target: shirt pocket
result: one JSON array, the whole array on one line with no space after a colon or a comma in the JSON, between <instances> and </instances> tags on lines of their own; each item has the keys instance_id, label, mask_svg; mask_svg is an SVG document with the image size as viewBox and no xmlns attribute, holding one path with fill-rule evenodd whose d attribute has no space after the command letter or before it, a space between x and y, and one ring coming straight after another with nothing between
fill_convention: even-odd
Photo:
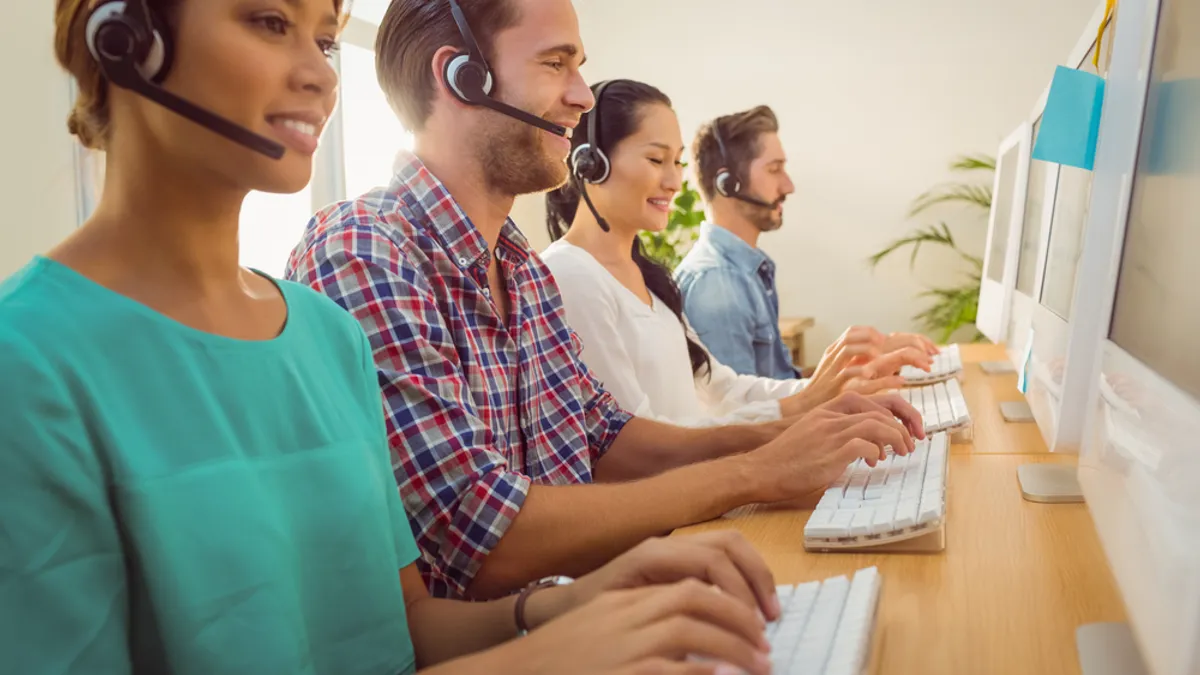
<instances>
[{"instance_id":1,"label":"shirt pocket","mask_svg":"<svg viewBox=\"0 0 1200 675\"><path fill-rule=\"evenodd\" d=\"M778 338L777 328L768 322L756 325L752 334L752 340L757 372L761 376L770 376L770 369Z\"/></svg>"}]
</instances>

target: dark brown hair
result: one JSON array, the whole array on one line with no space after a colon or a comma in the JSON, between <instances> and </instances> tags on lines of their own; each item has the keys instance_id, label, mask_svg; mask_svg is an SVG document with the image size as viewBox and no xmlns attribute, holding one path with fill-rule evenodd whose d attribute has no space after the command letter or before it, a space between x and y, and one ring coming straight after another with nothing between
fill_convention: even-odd
<instances>
[{"instance_id":1,"label":"dark brown hair","mask_svg":"<svg viewBox=\"0 0 1200 675\"><path fill-rule=\"evenodd\" d=\"M660 90L650 85L630 80L614 80L609 82L604 91L603 100L597 100L596 107L581 117L577 131L587 129L591 115L599 114L597 127L598 145L610 159L616 146L639 129L646 106L659 105L672 106L671 100ZM645 256L640 238L634 237L631 257L639 269L647 288L683 322L683 297L669 269ZM566 234L580 206L581 194L576 178L572 178L568 183L546 195L547 229L551 240L556 241ZM711 362L708 352L698 343L686 337L693 374L711 374ZM572 150L589 141L586 133L575 133L572 139ZM593 94L597 94L600 84L592 86Z\"/></svg>"},{"instance_id":2,"label":"dark brown hair","mask_svg":"<svg viewBox=\"0 0 1200 675\"><path fill-rule=\"evenodd\" d=\"M692 151L700 192L706 201L711 201L715 193L715 180L720 168L729 168L742 180L744 189L750 165L762 151L760 136L765 133L778 133L779 125L775 113L767 106L761 105L749 110L720 117L700 127L694 139ZM724 159L713 132L713 125L717 125L729 156Z\"/></svg>"},{"instance_id":3,"label":"dark brown hair","mask_svg":"<svg viewBox=\"0 0 1200 675\"><path fill-rule=\"evenodd\" d=\"M58 63L74 78L77 90L74 107L68 118L68 129L86 148L103 150L108 136L110 122L108 100L108 86L98 64L89 51L86 40L86 27L92 9L100 4L100 0L55 0L55 52ZM183 0L148 0L148 7L153 14L163 18L173 29L176 9ZM335 9L345 20L352 0L332 0Z\"/></svg>"},{"instance_id":4,"label":"dark brown hair","mask_svg":"<svg viewBox=\"0 0 1200 675\"><path fill-rule=\"evenodd\" d=\"M452 16L448 0L393 0L380 24L376 42L376 65L378 82L390 105L404 126L412 133L422 130L431 112L436 82L431 64L434 54L443 46L452 46L465 51L465 46ZM494 37L498 33L517 24L520 18L519 9L509 0L457 0L488 64L495 60Z\"/></svg>"}]
</instances>

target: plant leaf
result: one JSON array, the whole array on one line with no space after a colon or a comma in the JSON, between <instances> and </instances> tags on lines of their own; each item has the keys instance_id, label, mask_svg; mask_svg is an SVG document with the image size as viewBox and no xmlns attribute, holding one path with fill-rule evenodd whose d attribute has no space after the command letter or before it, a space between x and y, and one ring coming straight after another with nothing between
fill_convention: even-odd
<instances>
[{"instance_id":1,"label":"plant leaf","mask_svg":"<svg viewBox=\"0 0 1200 675\"><path fill-rule=\"evenodd\" d=\"M961 155L955 158L950 165L951 171L972 171L979 170L994 171L996 168L996 160L991 156L984 154L977 154L973 155Z\"/></svg>"},{"instance_id":2,"label":"plant leaf","mask_svg":"<svg viewBox=\"0 0 1200 675\"><path fill-rule=\"evenodd\" d=\"M991 186L976 185L963 183L943 183L917 197L912 203L908 216L914 217L939 204L948 203L964 203L990 211L992 200Z\"/></svg>"}]
</instances>

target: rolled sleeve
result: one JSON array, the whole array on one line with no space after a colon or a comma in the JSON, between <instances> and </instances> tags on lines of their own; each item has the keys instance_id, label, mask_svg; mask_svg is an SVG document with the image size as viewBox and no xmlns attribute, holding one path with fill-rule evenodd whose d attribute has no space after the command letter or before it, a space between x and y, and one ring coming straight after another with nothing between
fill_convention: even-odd
<instances>
[{"instance_id":1,"label":"rolled sleeve","mask_svg":"<svg viewBox=\"0 0 1200 675\"><path fill-rule=\"evenodd\" d=\"M703 271L692 279L684 299L684 309L687 320L708 351L720 362L742 375L755 375L758 371L754 345L754 334L756 323L754 300L746 280L732 270L716 268Z\"/></svg>"},{"instance_id":2,"label":"rolled sleeve","mask_svg":"<svg viewBox=\"0 0 1200 675\"><path fill-rule=\"evenodd\" d=\"M353 314L369 338L381 392L393 470L421 555L418 565L433 596L462 598L486 558L511 525L522 506L532 481L529 477L511 469L490 428L476 415L457 351L426 278L374 221L373 215L347 207L338 224L321 232L303 251L293 255L288 276L325 294Z\"/></svg>"}]
</instances>

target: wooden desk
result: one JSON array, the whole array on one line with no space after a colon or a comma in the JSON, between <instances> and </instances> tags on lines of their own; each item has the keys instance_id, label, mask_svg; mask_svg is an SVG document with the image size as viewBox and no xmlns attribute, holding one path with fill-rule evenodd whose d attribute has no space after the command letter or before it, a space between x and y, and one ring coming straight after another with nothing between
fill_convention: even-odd
<instances>
[{"instance_id":1,"label":"wooden desk","mask_svg":"<svg viewBox=\"0 0 1200 675\"><path fill-rule=\"evenodd\" d=\"M803 368L809 365L805 360L805 352L804 333L815 325L815 320L809 316L801 318L781 318L780 323L780 337L791 353L792 363L799 368Z\"/></svg>"},{"instance_id":2,"label":"wooden desk","mask_svg":"<svg viewBox=\"0 0 1200 675\"><path fill-rule=\"evenodd\" d=\"M1023 395L1017 390L1017 374L989 375L979 366L979 362L1008 359L1003 345L989 344L961 344L959 348L964 365L962 388L973 424L973 444L953 444L952 453L1010 454L1044 454L1048 451L1035 423L1009 423L1004 420L999 409L1000 401L1024 401Z\"/></svg>"},{"instance_id":3,"label":"wooden desk","mask_svg":"<svg viewBox=\"0 0 1200 675\"><path fill-rule=\"evenodd\" d=\"M1074 633L1081 623L1125 620L1124 610L1085 505L1042 505L1022 501L1015 473L1017 465L1026 462L1071 462L1074 458L1046 454L1034 457L975 454L950 457L947 547L943 553L919 555L807 553L802 546L802 530L811 511L760 512L711 522L677 531L681 533L735 528L743 533L765 557L780 584L794 584L846 574L863 567L878 566L884 580L878 622L880 675L959 674L971 675L1079 674Z\"/></svg>"}]
</instances>

